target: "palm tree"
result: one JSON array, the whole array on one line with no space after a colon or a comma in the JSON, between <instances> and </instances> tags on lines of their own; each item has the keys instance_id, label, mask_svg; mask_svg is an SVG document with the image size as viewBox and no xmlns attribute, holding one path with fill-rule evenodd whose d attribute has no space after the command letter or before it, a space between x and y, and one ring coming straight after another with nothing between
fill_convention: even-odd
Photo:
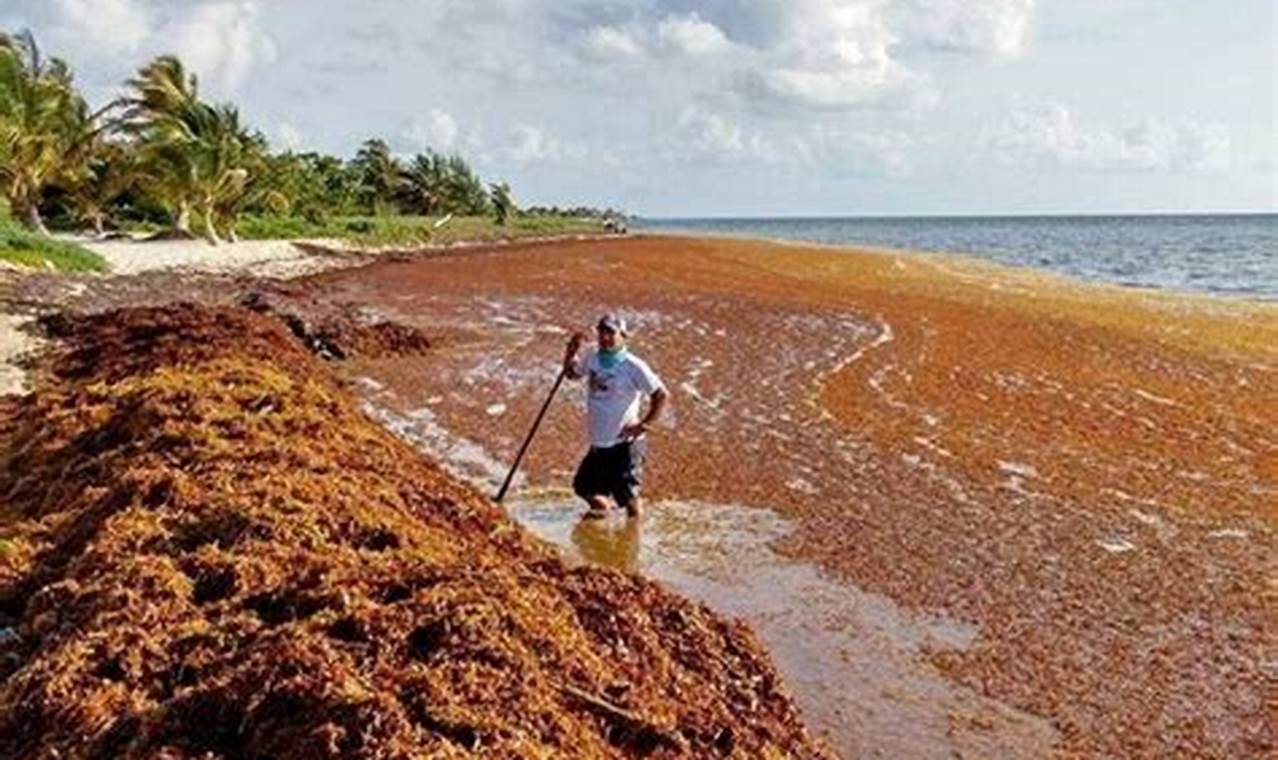
<instances>
[{"instance_id":1,"label":"palm tree","mask_svg":"<svg viewBox=\"0 0 1278 760\"><path fill-rule=\"evenodd\" d=\"M200 117L195 123L196 140L191 147L197 170L192 183L199 210L203 218L206 238L215 245L221 241L216 225L220 219L231 218L235 202L245 194L249 179L247 148L247 135L241 127L237 109L231 106L205 107L198 110ZM234 239L233 229L227 232Z\"/></svg>"},{"instance_id":2,"label":"palm tree","mask_svg":"<svg viewBox=\"0 0 1278 760\"><path fill-rule=\"evenodd\" d=\"M161 56L142 68L129 84L133 91L124 120L126 130L136 139L147 185L154 195L170 208L174 234L189 237L191 212L198 211L203 218L205 236L213 245L221 241L216 223L245 191L251 178L248 168L251 138L241 125L238 110L229 105L214 106L199 100L197 78L188 74L180 60L173 56Z\"/></svg>"},{"instance_id":3,"label":"palm tree","mask_svg":"<svg viewBox=\"0 0 1278 760\"><path fill-rule=\"evenodd\" d=\"M85 168L66 184L67 202L71 210L80 221L90 226L97 235L101 236L105 234L111 207L122 196L133 188L138 180L137 165L130 147L118 141L99 139L93 141L91 151Z\"/></svg>"},{"instance_id":4,"label":"palm tree","mask_svg":"<svg viewBox=\"0 0 1278 760\"><path fill-rule=\"evenodd\" d=\"M398 159L392 154L388 145L384 140L375 138L366 141L360 148L351 164L361 179L361 192L366 208L375 213L387 210L393 210L395 205L402 197L405 188L403 178L404 171Z\"/></svg>"},{"instance_id":5,"label":"palm tree","mask_svg":"<svg viewBox=\"0 0 1278 760\"><path fill-rule=\"evenodd\" d=\"M289 211L293 200L289 192L297 192L288 186L281 170L286 161L270 155L265 139L258 133L246 135L241 132L242 138L239 142L239 167L226 174L226 182L218 187L210 218L226 232L227 238L233 242L238 239L236 229L241 213L250 208L264 209L276 214L283 214ZM229 123L223 127L230 132L235 131Z\"/></svg>"},{"instance_id":6,"label":"palm tree","mask_svg":"<svg viewBox=\"0 0 1278 760\"><path fill-rule=\"evenodd\" d=\"M444 191L442 167L437 154L430 152L415 156L412 162L402 175L404 186L402 194L412 210L425 215L431 214L439 209Z\"/></svg>"},{"instance_id":7,"label":"palm tree","mask_svg":"<svg viewBox=\"0 0 1278 760\"><path fill-rule=\"evenodd\" d=\"M44 60L33 36L28 31L15 36L0 32L0 187L12 208L32 230L47 234L48 230L40 214L39 205L44 188L72 177L82 170L87 159L86 145L98 131L95 125L101 114L90 113L85 102L75 89L69 67L59 59Z\"/></svg>"},{"instance_id":8,"label":"palm tree","mask_svg":"<svg viewBox=\"0 0 1278 760\"><path fill-rule=\"evenodd\" d=\"M445 183L448 211L459 214L480 215L487 213L489 206L488 198L482 182L461 155L452 154L445 161Z\"/></svg>"},{"instance_id":9,"label":"palm tree","mask_svg":"<svg viewBox=\"0 0 1278 760\"><path fill-rule=\"evenodd\" d=\"M497 224L504 226L510 214L517 210L509 185L503 182L491 184L490 189L491 200Z\"/></svg>"},{"instance_id":10,"label":"palm tree","mask_svg":"<svg viewBox=\"0 0 1278 760\"><path fill-rule=\"evenodd\" d=\"M190 237L190 215L196 199L193 187L196 171L194 151L190 148L196 137L191 125L199 118L198 84L194 75L188 75L181 61L173 56L161 56L140 69L137 76L127 82L134 92L127 102L124 124L125 131L134 139L138 149L139 161L147 190L170 211L174 236Z\"/></svg>"}]
</instances>

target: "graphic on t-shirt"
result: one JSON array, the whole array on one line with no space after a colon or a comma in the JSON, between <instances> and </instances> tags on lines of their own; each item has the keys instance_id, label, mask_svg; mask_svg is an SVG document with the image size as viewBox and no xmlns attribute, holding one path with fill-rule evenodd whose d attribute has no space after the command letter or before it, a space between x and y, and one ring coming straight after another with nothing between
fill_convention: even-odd
<instances>
[{"instance_id":1,"label":"graphic on t-shirt","mask_svg":"<svg viewBox=\"0 0 1278 760\"><path fill-rule=\"evenodd\" d=\"M598 353L586 357L582 367L588 389L587 424L591 446L608 447L622 441L621 432L626 426L639 422L642 398L663 387L660 380L647 364L632 354L628 354L614 366L605 369L601 366Z\"/></svg>"}]
</instances>

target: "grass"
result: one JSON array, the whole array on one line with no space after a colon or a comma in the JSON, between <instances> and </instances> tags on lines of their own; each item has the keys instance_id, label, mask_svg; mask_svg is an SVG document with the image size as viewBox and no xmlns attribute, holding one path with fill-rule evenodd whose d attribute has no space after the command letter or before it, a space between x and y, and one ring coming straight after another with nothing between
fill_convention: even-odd
<instances>
[{"instance_id":1,"label":"grass","mask_svg":"<svg viewBox=\"0 0 1278 760\"><path fill-rule=\"evenodd\" d=\"M368 247L407 247L547 236L600 233L603 229L598 219L545 216L514 216L502 227L489 217L455 217L437 228L438 216L375 216L332 217L317 223L298 217L268 216L244 216L237 229L242 238L252 240L328 238ZM79 245L31 233L10 216L0 211L0 260L25 267L70 272L105 272L109 267L103 258ZM153 224L145 230L135 225L130 231L156 231Z\"/></svg>"},{"instance_id":2,"label":"grass","mask_svg":"<svg viewBox=\"0 0 1278 760\"><path fill-rule=\"evenodd\" d=\"M53 239L28 231L12 218L0 214L0 261L8 262L25 267L49 269L66 272L99 272L108 270L107 263L102 257L76 244Z\"/></svg>"},{"instance_id":3,"label":"grass","mask_svg":"<svg viewBox=\"0 0 1278 760\"><path fill-rule=\"evenodd\" d=\"M441 227L435 228L438 217L412 216L376 216L334 217L318 222L312 222L298 217L246 216L239 221L238 230L244 239L286 239L325 238L338 239L358 245L378 247L386 246L441 245L462 242L477 242L516 238L597 233L602 231L601 222L595 219L542 216L515 216L502 227L489 217L454 217Z\"/></svg>"}]
</instances>

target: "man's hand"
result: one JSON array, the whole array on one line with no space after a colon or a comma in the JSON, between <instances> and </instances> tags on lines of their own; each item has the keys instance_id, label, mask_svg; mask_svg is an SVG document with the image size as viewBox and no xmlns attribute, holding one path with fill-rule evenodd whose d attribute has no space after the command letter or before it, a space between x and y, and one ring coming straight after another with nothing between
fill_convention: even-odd
<instances>
[{"instance_id":1,"label":"man's hand","mask_svg":"<svg viewBox=\"0 0 1278 760\"><path fill-rule=\"evenodd\" d=\"M621 438L625 440L632 440L636 439L648 431L647 423L642 422L622 426L621 432Z\"/></svg>"},{"instance_id":2,"label":"man's hand","mask_svg":"<svg viewBox=\"0 0 1278 760\"><path fill-rule=\"evenodd\" d=\"M586 339L585 333L579 331L573 333L569 339L566 347L565 358L567 360L574 359L579 351L581 346Z\"/></svg>"},{"instance_id":3,"label":"man's hand","mask_svg":"<svg viewBox=\"0 0 1278 760\"><path fill-rule=\"evenodd\" d=\"M570 378L575 378L579 376L575 366L577 356L582 344L586 339L585 334L579 331L574 333L569 339L565 349L564 361L563 365L564 371Z\"/></svg>"},{"instance_id":4,"label":"man's hand","mask_svg":"<svg viewBox=\"0 0 1278 760\"><path fill-rule=\"evenodd\" d=\"M620 433L623 440L635 440L647 432L652 423L656 421L661 414L669 395L665 388L659 388L649 396L650 403L648 412L642 420L636 423L623 426Z\"/></svg>"}]
</instances>

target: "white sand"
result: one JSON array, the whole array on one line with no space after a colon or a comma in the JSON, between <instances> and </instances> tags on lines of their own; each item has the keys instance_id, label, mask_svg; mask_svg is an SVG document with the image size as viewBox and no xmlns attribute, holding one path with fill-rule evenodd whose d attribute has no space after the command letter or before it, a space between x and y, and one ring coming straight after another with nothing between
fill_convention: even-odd
<instances>
[{"instance_id":1,"label":"white sand","mask_svg":"<svg viewBox=\"0 0 1278 760\"><path fill-rule=\"evenodd\" d=\"M169 270L209 273L245 273L258 276L279 277L296 277L343 265L344 260L337 257L310 254L289 241L278 240L225 243L215 246L201 240L143 241L120 240L100 241L81 238L71 239L107 260L112 275L132 275L150 271ZM331 241L310 241L331 248L340 248L341 244Z\"/></svg>"},{"instance_id":2,"label":"white sand","mask_svg":"<svg viewBox=\"0 0 1278 760\"><path fill-rule=\"evenodd\" d=\"M27 389L26 372L16 364L23 356L39 348L42 341L18 329L33 320L29 316L6 314L0 313L0 395L25 393Z\"/></svg>"},{"instance_id":3,"label":"white sand","mask_svg":"<svg viewBox=\"0 0 1278 760\"><path fill-rule=\"evenodd\" d=\"M291 278L348 265L354 262L352 258L309 253L289 241L247 241L214 246L202 240L172 241L98 240L74 236L58 236L77 243L102 256L111 268L107 276L129 276L151 271L168 270L183 272L224 274L241 273L264 277ZM23 356L40 348L42 341L18 329L33 320L31 315L0 313L0 395L27 392L27 374L17 363ZM341 250L341 243L319 240L310 242L332 249Z\"/></svg>"}]
</instances>

